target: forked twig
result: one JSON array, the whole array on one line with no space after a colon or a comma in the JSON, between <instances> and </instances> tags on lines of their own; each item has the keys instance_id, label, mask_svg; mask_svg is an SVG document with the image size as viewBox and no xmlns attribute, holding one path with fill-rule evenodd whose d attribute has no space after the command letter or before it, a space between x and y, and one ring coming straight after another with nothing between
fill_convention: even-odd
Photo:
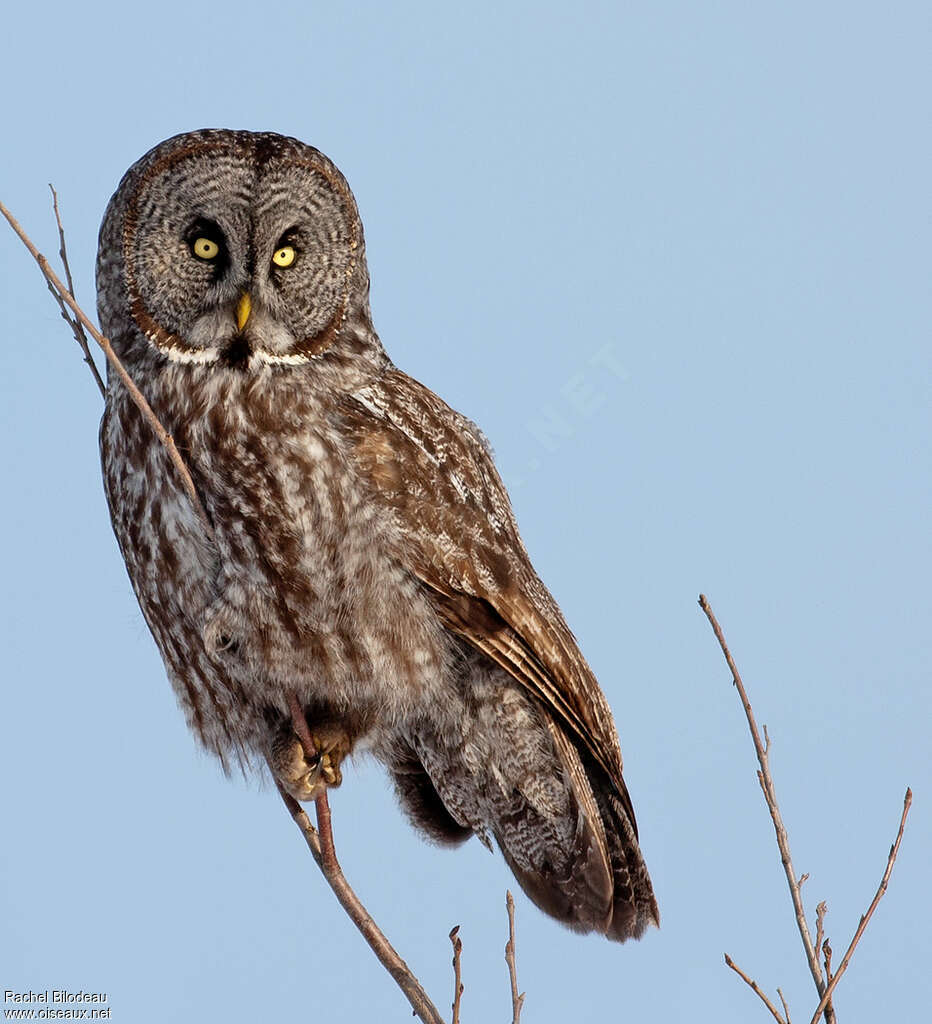
<instances>
[{"instance_id":1,"label":"forked twig","mask_svg":"<svg viewBox=\"0 0 932 1024\"><path fill-rule=\"evenodd\" d=\"M867 911L860 919L859 924L838 968L830 980L813 1015L810 1024L818 1024L819 1017L828 1003L834 989L847 969L854 951L862 936L870 919L886 890L904 833L906 821L912 802L912 789L907 788L904 799L904 804L897 834L894 842L890 849L886 866L876 893ZM826 969L829 970L830 950L826 952Z\"/></svg>"},{"instance_id":2,"label":"forked twig","mask_svg":"<svg viewBox=\"0 0 932 1024\"><path fill-rule=\"evenodd\" d=\"M303 836L314 859L344 910L363 935L375 955L405 994L415 1013L425 1024L444 1024L442 1018L406 964L400 957L368 913L346 880L337 860L333 844L331 821L326 793L317 798L315 805L320 831L315 828L308 815L297 801L286 792L276 780L276 785L284 803ZM459 951L457 938L454 944L457 993L454 1004L454 1024L458 1024L459 997L463 990L459 975Z\"/></svg>"},{"instance_id":3,"label":"forked twig","mask_svg":"<svg viewBox=\"0 0 932 1024\"><path fill-rule=\"evenodd\" d=\"M462 940L458 937L459 928L457 924L449 933L449 937L453 946L454 992L454 998L452 1006L452 1024L460 1024L460 1006L464 988L461 978L461 966Z\"/></svg>"},{"instance_id":4,"label":"forked twig","mask_svg":"<svg viewBox=\"0 0 932 1024\"><path fill-rule=\"evenodd\" d=\"M171 436L165 429L115 353L110 342L84 313L65 285L53 271L45 256L40 253L9 210L0 201L0 211L36 261L53 294L70 310L79 324L83 326L104 352L108 361L126 388L132 399L166 450L178 474L195 511L208 533L212 535L212 527L195 488L192 477Z\"/></svg>"},{"instance_id":5,"label":"forked twig","mask_svg":"<svg viewBox=\"0 0 932 1024\"><path fill-rule=\"evenodd\" d=\"M764 1003L779 1024L788 1024L789 1018L787 1013L786 1019L782 1017L773 1004L755 981L746 974L742 969L738 967L727 953L723 955L726 965L741 977L746 983L759 997ZM786 1006L784 1002L784 1010Z\"/></svg>"},{"instance_id":6,"label":"forked twig","mask_svg":"<svg viewBox=\"0 0 932 1024\"><path fill-rule=\"evenodd\" d=\"M444 1024L443 1020L413 973L372 918L348 883L338 862L333 839L330 809L326 789L315 799L319 853L315 851L309 837L308 828L296 813L295 807L306 820L307 817L294 800L280 789L286 805L305 837L325 878L343 908L366 940L375 955L404 993L417 1016L426 1024ZM289 700L292 725L302 745L306 758L311 761L317 754L306 719L296 696L292 693Z\"/></svg>"},{"instance_id":7,"label":"forked twig","mask_svg":"<svg viewBox=\"0 0 932 1024\"><path fill-rule=\"evenodd\" d=\"M512 894L509 889L506 893L506 905L509 924L509 938L505 947L505 958L508 965L511 989L513 1014L512 1024L519 1024L525 996L524 992L519 995L517 980L515 952L515 906Z\"/></svg>"},{"instance_id":8,"label":"forked twig","mask_svg":"<svg viewBox=\"0 0 932 1024\"><path fill-rule=\"evenodd\" d=\"M771 816L800 934L811 973L820 997L825 993L827 987L807 923L803 906L799 883L793 867L787 832L781 816L770 771L768 754L769 736L766 747L761 739L751 705L739 673L726 642L720 626L705 596L700 594L699 604L709 620L722 651L743 705L760 767L758 778ZM826 1024L833 1024L835 1016L829 999L824 1005Z\"/></svg>"},{"instance_id":9,"label":"forked twig","mask_svg":"<svg viewBox=\"0 0 932 1024\"><path fill-rule=\"evenodd\" d=\"M91 355L86 335L80 322L71 314L58 293L47 279L47 286L58 304L63 318L69 325L79 346L84 354L84 360L90 370L102 396L106 398L106 386ZM58 194L50 182L49 186L53 200L53 209L58 229L60 247L59 253L66 276L68 293L75 300L75 289L67 252L66 240L58 203Z\"/></svg>"},{"instance_id":10,"label":"forked twig","mask_svg":"<svg viewBox=\"0 0 932 1024\"><path fill-rule=\"evenodd\" d=\"M768 761L770 739L765 728L764 732L766 743L762 745L748 697L719 625L705 596L700 594L699 603L711 625L722 650L744 707L760 765L758 776L775 828L777 839L810 969L821 998L809 1024L817 1024L821 1014L829 1024L835 1019L831 999L833 991L850 963L850 959L887 887L903 836L912 800L912 790L907 788L897 835L890 849L885 870L876 893L867 911L862 917L839 967L832 974L832 950L828 938L823 939L824 920L828 908L823 900L816 909L816 942L813 946L801 902L800 888L809 876L805 874L796 881L793 871L786 832L778 808ZM726 963L740 975L762 999L776 1019L781 1019L775 1008L752 980L735 966L726 954ZM789 1024L789 1012L781 990L777 990ZM824 977L817 957L820 949L824 957L825 972Z\"/></svg>"},{"instance_id":11,"label":"forked twig","mask_svg":"<svg viewBox=\"0 0 932 1024\"><path fill-rule=\"evenodd\" d=\"M284 790L276 778L271 765L269 767L283 801L301 831L318 866L322 868L322 854L319 835L309 817L300 804Z\"/></svg>"},{"instance_id":12,"label":"forked twig","mask_svg":"<svg viewBox=\"0 0 932 1024\"><path fill-rule=\"evenodd\" d=\"M781 989L778 986L777 991L780 998L783 1008L785 1016L786 1024L792 1024L788 1007L785 999Z\"/></svg>"}]
</instances>

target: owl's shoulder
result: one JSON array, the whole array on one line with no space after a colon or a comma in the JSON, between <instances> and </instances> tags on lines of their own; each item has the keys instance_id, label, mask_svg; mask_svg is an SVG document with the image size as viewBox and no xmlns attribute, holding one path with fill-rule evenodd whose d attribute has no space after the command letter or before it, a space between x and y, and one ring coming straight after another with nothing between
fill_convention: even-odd
<instances>
[{"instance_id":1,"label":"owl's shoulder","mask_svg":"<svg viewBox=\"0 0 932 1024\"><path fill-rule=\"evenodd\" d=\"M426 439L457 434L478 457L492 461L493 449L487 437L475 422L449 405L428 387L393 365L389 365L377 376L350 394L349 399L359 405L379 421L391 424L407 433L416 434Z\"/></svg>"}]
</instances>

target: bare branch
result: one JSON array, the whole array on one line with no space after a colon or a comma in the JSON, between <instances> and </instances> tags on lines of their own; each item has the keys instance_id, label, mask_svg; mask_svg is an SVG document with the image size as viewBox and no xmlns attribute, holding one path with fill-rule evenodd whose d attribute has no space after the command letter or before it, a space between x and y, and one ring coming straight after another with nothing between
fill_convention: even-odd
<instances>
[{"instance_id":1,"label":"bare branch","mask_svg":"<svg viewBox=\"0 0 932 1024\"><path fill-rule=\"evenodd\" d=\"M47 280L49 289L59 306L62 316L71 328L75 338L84 354L84 361L88 366L100 391L102 397L106 398L106 386L91 355L87 338L81 325L69 312L62 299ZM75 290L68 257L64 230L61 218L57 192L50 182L49 186L53 199L53 208L58 229L60 245L59 253L66 276L68 292L75 299Z\"/></svg>"},{"instance_id":2,"label":"bare branch","mask_svg":"<svg viewBox=\"0 0 932 1024\"><path fill-rule=\"evenodd\" d=\"M512 894L509 889L506 893L506 904L509 923L509 938L505 947L505 958L508 965L511 988L513 1013L512 1024L520 1024L520 1017L525 997L524 993L518 994L515 953L515 908Z\"/></svg>"},{"instance_id":3,"label":"bare branch","mask_svg":"<svg viewBox=\"0 0 932 1024\"><path fill-rule=\"evenodd\" d=\"M289 708L292 725L299 740L307 760L311 762L316 758L318 753L315 742L311 734L307 720L296 693L292 691L288 694Z\"/></svg>"},{"instance_id":4,"label":"bare branch","mask_svg":"<svg viewBox=\"0 0 932 1024\"><path fill-rule=\"evenodd\" d=\"M778 986L777 991L780 998L783 1008L786 1021L786 1024L792 1024L788 1007L785 999L783 995L782 991Z\"/></svg>"},{"instance_id":5,"label":"bare branch","mask_svg":"<svg viewBox=\"0 0 932 1024\"><path fill-rule=\"evenodd\" d=\"M452 1006L452 1024L460 1024L460 1005L464 987L461 980L461 964L462 942L458 936L459 926L453 928L449 934L453 947L454 989L454 998Z\"/></svg>"},{"instance_id":6,"label":"bare branch","mask_svg":"<svg viewBox=\"0 0 932 1024\"><path fill-rule=\"evenodd\" d=\"M326 789L315 800L319 846L319 856L315 852L315 859L340 904L366 940L375 955L404 993L417 1016L426 1024L444 1024L441 1016L414 975L375 922L348 883L339 864L334 845L330 810ZM317 753L306 719L296 696L292 693L289 699L293 727L309 760L315 757ZM306 827L293 810L294 801L289 796L285 802L314 853L314 848Z\"/></svg>"},{"instance_id":7,"label":"bare branch","mask_svg":"<svg viewBox=\"0 0 932 1024\"><path fill-rule=\"evenodd\" d=\"M736 965L729 955L726 952L724 959L727 966L737 973L758 996L764 1003L779 1024L788 1024L788 1017L786 1021L766 995L760 988L755 981Z\"/></svg>"},{"instance_id":8,"label":"bare branch","mask_svg":"<svg viewBox=\"0 0 932 1024\"><path fill-rule=\"evenodd\" d=\"M820 949L822 945L824 929L824 919L827 912L827 905L825 901L821 901L816 907L817 927L815 945L816 949Z\"/></svg>"},{"instance_id":9,"label":"bare branch","mask_svg":"<svg viewBox=\"0 0 932 1024\"><path fill-rule=\"evenodd\" d=\"M817 1024L820 1015L829 1003L833 991L840 979L847 969L854 951L860 940L874 912L886 890L904 833L906 821L912 802L912 789L907 788L904 799L904 804L897 834L888 856L886 867L876 893L866 913L861 917L855 933L835 974L830 979L811 1020L810 1024ZM830 970L830 947L826 951L826 971Z\"/></svg>"},{"instance_id":10,"label":"bare branch","mask_svg":"<svg viewBox=\"0 0 932 1024\"><path fill-rule=\"evenodd\" d=\"M101 348L138 408L165 448L205 529L212 535L212 527L197 493L190 473L175 445L173 438L167 432L115 353L110 342L84 313L50 266L45 256L40 253L8 209L0 201L0 211L36 261L49 286Z\"/></svg>"},{"instance_id":11,"label":"bare branch","mask_svg":"<svg viewBox=\"0 0 932 1024\"><path fill-rule=\"evenodd\" d=\"M296 801L283 789L272 771L273 778L284 803L301 831L314 858L319 867L322 867L322 854L319 836L309 817L300 804Z\"/></svg>"},{"instance_id":12,"label":"bare branch","mask_svg":"<svg viewBox=\"0 0 932 1024\"><path fill-rule=\"evenodd\" d=\"M832 959L832 949L829 941L826 937L821 948L824 956L825 974L827 980L830 984L833 976L831 967Z\"/></svg>"},{"instance_id":13,"label":"bare branch","mask_svg":"<svg viewBox=\"0 0 932 1024\"><path fill-rule=\"evenodd\" d=\"M793 866L789 846L788 836L778 806L773 782L769 767L768 751L761 739L751 705L737 668L727 645L722 630L704 594L699 596L699 604L709 621L721 648L743 705L760 766L758 776L773 823L784 869L794 908L797 924L813 979L820 997L825 993L826 987L816 949L813 944L806 920L799 884ZM828 1000L825 1005L827 1024L832 1024L835 1015Z\"/></svg>"}]
</instances>

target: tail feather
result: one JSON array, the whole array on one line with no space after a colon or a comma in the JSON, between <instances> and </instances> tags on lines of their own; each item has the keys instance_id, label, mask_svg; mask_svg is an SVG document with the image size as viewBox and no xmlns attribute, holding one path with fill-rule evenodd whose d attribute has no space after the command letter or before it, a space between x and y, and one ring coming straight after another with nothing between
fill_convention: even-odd
<instances>
[{"instance_id":1,"label":"tail feather","mask_svg":"<svg viewBox=\"0 0 932 1024\"><path fill-rule=\"evenodd\" d=\"M459 845L473 835L473 829L456 821L446 808L431 778L426 771L414 749L408 744L398 741L393 748L390 763L390 771L397 795L412 822L433 841L441 845Z\"/></svg>"},{"instance_id":2,"label":"tail feather","mask_svg":"<svg viewBox=\"0 0 932 1024\"><path fill-rule=\"evenodd\" d=\"M574 919L565 922L576 930L600 932L617 941L640 937L649 924L659 925L659 912L647 869L640 850L635 819L629 811L631 803L622 779L616 783L608 778L601 768L590 761L585 766L577 748L558 724L549 718L548 725L554 745L574 794L577 808L577 835L588 841L577 843L574 853L574 869L569 882L570 893L578 894L596 887L606 892L607 911L602 919L587 912L589 904L578 899Z\"/></svg>"},{"instance_id":3,"label":"tail feather","mask_svg":"<svg viewBox=\"0 0 932 1024\"><path fill-rule=\"evenodd\" d=\"M508 726L511 756L503 764L477 737L488 738L484 730L465 729L462 743L449 744L432 732L413 737L398 750L390 766L397 790L412 821L436 841L455 844L474 832L486 845L491 832L520 886L539 908L575 931L600 933L617 942L640 937L650 924L660 924L657 905L638 841L630 800L620 775L615 780L578 749L572 738L541 708L524 718L519 732L512 731L513 709L496 724ZM507 699L525 701L513 690Z\"/></svg>"},{"instance_id":4,"label":"tail feather","mask_svg":"<svg viewBox=\"0 0 932 1024\"><path fill-rule=\"evenodd\" d=\"M602 818L606 825L608 851L614 882L613 909L611 923L605 934L612 939L622 942L629 938L640 938L649 925L660 926L659 910L647 868L640 850L635 823L629 816L612 783L606 779L596 790L596 797Z\"/></svg>"}]
</instances>

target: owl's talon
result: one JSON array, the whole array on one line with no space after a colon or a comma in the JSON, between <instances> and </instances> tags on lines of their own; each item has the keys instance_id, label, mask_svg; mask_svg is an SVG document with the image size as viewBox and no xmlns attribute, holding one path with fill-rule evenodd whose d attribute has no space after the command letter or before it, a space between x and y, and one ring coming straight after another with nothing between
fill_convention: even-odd
<instances>
[{"instance_id":1,"label":"owl's talon","mask_svg":"<svg viewBox=\"0 0 932 1024\"><path fill-rule=\"evenodd\" d=\"M342 781L341 771L339 765L333 762L329 754L325 754L321 756L319 766L320 772L328 786L338 787Z\"/></svg>"},{"instance_id":2,"label":"owl's talon","mask_svg":"<svg viewBox=\"0 0 932 1024\"><path fill-rule=\"evenodd\" d=\"M283 789L298 802L305 802L313 800L328 788L340 786L342 779L340 763L348 751L348 739L343 731L323 730L310 734L319 752L310 758L306 757L302 744L289 729L273 741L270 757L271 768Z\"/></svg>"}]
</instances>

